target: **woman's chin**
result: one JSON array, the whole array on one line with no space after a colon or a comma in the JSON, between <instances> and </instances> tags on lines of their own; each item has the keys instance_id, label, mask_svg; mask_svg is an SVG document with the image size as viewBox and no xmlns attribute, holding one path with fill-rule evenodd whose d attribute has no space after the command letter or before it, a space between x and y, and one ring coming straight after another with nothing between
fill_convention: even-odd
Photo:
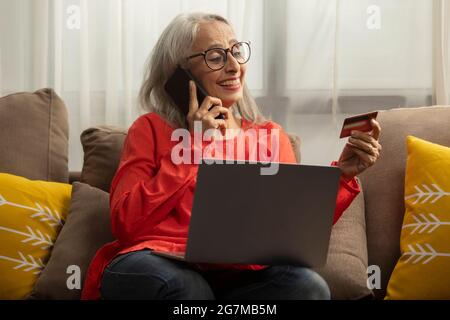
<instances>
[{"instance_id":1,"label":"woman's chin","mask_svg":"<svg viewBox=\"0 0 450 320\"><path fill-rule=\"evenodd\" d=\"M236 104L240 99L228 99L220 98L222 102L222 106L226 108L229 108Z\"/></svg>"},{"instance_id":2,"label":"woman's chin","mask_svg":"<svg viewBox=\"0 0 450 320\"><path fill-rule=\"evenodd\" d=\"M231 95L227 94L229 95L220 95L219 97L222 102L222 105L227 108L232 106L236 104L238 101L242 99L242 94L235 94Z\"/></svg>"}]
</instances>

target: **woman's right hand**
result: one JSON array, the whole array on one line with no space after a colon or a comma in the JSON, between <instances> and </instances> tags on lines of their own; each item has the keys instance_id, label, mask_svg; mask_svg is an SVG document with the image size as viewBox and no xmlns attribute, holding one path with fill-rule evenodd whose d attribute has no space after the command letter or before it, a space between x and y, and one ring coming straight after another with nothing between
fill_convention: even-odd
<instances>
[{"instance_id":1,"label":"woman's right hand","mask_svg":"<svg viewBox=\"0 0 450 320\"><path fill-rule=\"evenodd\" d=\"M202 134L209 129L217 129L221 131L223 136L227 127L227 121L229 118L229 109L223 107L220 99L214 97L208 96L206 97L200 106L198 105L197 94L197 89L195 83L192 81L189 82L190 89L190 93L189 112L187 116L187 120L190 132L194 131L194 121L200 121L202 125ZM224 114L224 119L214 119L220 115L220 114Z\"/></svg>"}]
</instances>

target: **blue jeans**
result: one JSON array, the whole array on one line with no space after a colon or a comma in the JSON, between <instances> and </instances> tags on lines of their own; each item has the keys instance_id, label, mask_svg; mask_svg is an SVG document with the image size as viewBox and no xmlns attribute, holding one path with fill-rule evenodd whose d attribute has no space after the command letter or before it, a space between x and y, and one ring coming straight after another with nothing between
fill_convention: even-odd
<instances>
[{"instance_id":1,"label":"blue jeans","mask_svg":"<svg viewBox=\"0 0 450 320\"><path fill-rule=\"evenodd\" d=\"M330 299L330 292L327 284L324 279L310 269L286 265L280 266L272 266L262 270L221 270L199 271L186 263L153 255L150 250L142 250L121 255L115 258L105 269L101 284L101 293L102 299L120 300L124 299L143 300L149 299L162 300L210 300L214 299L227 300L245 300L249 299L262 300L279 300Z\"/></svg>"}]
</instances>

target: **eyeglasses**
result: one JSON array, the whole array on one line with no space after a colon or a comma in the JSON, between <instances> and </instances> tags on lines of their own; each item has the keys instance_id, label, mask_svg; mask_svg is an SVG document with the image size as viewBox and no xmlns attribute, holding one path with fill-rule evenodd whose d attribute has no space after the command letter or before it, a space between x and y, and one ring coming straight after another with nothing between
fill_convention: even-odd
<instances>
[{"instance_id":1,"label":"eyeglasses","mask_svg":"<svg viewBox=\"0 0 450 320\"><path fill-rule=\"evenodd\" d=\"M248 62L250 58L251 54L250 42L238 42L231 47L227 49L219 48L213 48L197 54L188 57L187 60L189 60L196 57L203 56L206 64L211 70L216 71L221 70L226 65L228 57L228 53L229 51L239 64L244 64Z\"/></svg>"}]
</instances>

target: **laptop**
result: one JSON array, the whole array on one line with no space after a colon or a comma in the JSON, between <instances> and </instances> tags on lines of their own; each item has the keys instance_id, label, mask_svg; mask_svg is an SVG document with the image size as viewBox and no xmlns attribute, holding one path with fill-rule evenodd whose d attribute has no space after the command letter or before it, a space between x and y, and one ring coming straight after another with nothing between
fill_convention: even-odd
<instances>
[{"instance_id":1,"label":"laptop","mask_svg":"<svg viewBox=\"0 0 450 320\"><path fill-rule=\"evenodd\" d=\"M326 261L339 184L340 169L336 167L292 164L279 164L278 174L272 175L261 175L261 169L268 164L250 164L246 162L231 164L199 164L196 188L187 241L186 252L175 253L153 252L155 254L169 258L193 263L232 264L256 264L267 265L288 264L306 267L322 267Z\"/></svg>"}]
</instances>

